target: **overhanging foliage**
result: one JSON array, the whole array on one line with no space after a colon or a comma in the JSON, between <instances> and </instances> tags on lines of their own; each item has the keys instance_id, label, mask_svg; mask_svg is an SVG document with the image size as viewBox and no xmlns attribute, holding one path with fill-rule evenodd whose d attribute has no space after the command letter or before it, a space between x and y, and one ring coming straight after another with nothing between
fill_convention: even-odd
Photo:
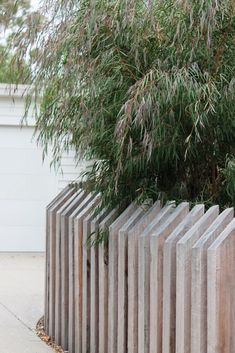
<instances>
[{"instance_id":1,"label":"overhanging foliage","mask_svg":"<svg viewBox=\"0 0 235 353\"><path fill-rule=\"evenodd\" d=\"M180 200L186 198L193 201L219 202L224 205L234 202L235 170L234 166L235 130L235 98L234 94L235 74L235 9L233 0L217 1L213 0L187 1L99 0L74 2L51 0L47 6L50 17L40 37L36 41L39 50L35 65L36 71L34 83L37 92L44 90L43 100L37 122L40 142L47 148L48 144L53 143L55 161L59 158L62 149L73 146L78 154L96 160L92 171L87 173L87 186L102 192L104 205L115 204L124 199L152 197L156 199L161 195ZM23 48L33 44L24 39Z\"/></svg>"}]
</instances>

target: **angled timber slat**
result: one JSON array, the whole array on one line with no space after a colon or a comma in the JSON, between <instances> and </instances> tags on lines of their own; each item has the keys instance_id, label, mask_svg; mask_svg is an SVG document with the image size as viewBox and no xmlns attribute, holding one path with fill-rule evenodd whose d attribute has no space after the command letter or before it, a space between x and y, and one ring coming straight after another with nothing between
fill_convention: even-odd
<instances>
[{"instance_id":1,"label":"angled timber slat","mask_svg":"<svg viewBox=\"0 0 235 353\"><path fill-rule=\"evenodd\" d=\"M139 238L144 231L147 226L154 220L160 211L161 208L158 200L151 208L149 208L136 225L132 230L128 232L128 238L127 236L128 246L128 280L127 278L128 284L128 323L127 331L128 336L127 349L129 353L138 353L138 242Z\"/></svg>"},{"instance_id":2,"label":"angled timber slat","mask_svg":"<svg viewBox=\"0 0 235 353\"><path fill-rule=\"evenodd\" d=\"M75 274L75 253L74 236L75 232L74 225L74 221L76 218L87 206L93 200L94 196L93 194L87 194L83 191L84 195L84 199L73 213L69 217L69 230L68 234L69 240L69 307L68 330L68 348L70 353L75 353L75 288L74 284Z\"/></svg>"},{"instance_id":3,"label":"angled timber slat","mask_svg":"<svg viewBox=\"0 0 235 353\"><path fill-rule=\"evenodd\" d=\"M176 324L176 249L177 243L198 220L203 216L204 212L204 205L198 205L193 208L185 218L165 241L163 252L163 349L163 353L175 353L175 346Z\"/></svg>"},{"instance_id":4,"label":"angled timber slat","mask_svg":"<svg viewBox=\"0 0 235 353\"><path fill-rule=\"evenodd\" d=\"M189 204L185 202L180 204L173 212L170 216L167 221L156 230L154 232L150 238L150 323L149 321L150 329L149 350L153 353L162 353L162 337L163 309L162 305L163 301L163 249L164 243L167 238L175 229L179 224L187 215L189 211Z\"/></svg>"},{"instance_id":5,"label":"angled timber slat","mask_svg":"<svg viewBox=\"0 0 235 353\"><path fill-rule=\"evenodd\" d=\"M176 267L177 271L176 280L176 353L190 353L191 343L191 332L190 328L191 322L191 259L192 247L209 227L219 214L219 206L212 206L201 218L198 222L194 224L192 228L181 238L177 244Z\"/></svg>"},{"instance_id":6,"label":"angled timber slat","mask_svg":"<svg viewBox=\"0 0 235 353\"><path fill-rule=\"evenodd\" d=\"M209 228L197 242L192 249L192 281L191 285L192 289L191 312L192 312L191 327L191 353L204 353L207 349L207 305L207 250L210 246L223 231L232 220L234 216L234 210L231 208L222 212L215 220Z\"/></svg>"},{"instance_id":7,"label":"angled timber slat","mask_svg":"<svg viewBox=\"0 0 235 353\"><path fill-rule=\"evenodd\" d=\"M105 218L99 225L99 232L104 236L103 242L100 243L98 247L98 268L99 274L98 278L99 292L99 320L98 325L99 325L98 329L99 333L98 352L101 353L108 353L108 244L106 236L108 233L109 228L115 221L119 215L118 209L116 209L109 212L109 213Z\"/></svg>"},{"instance_id":8,"label":"angled timber slat","mask_svg":"<svg viewBox=\"0 0 235 353\"><path fill-rule=\"evenodd\" d=\"M153 233L167 221L174 210L174 204L170 204L162 208L155 219L147 226L142 234L139 239L138 246L138 352L149 353L149 338L150 330L149 332L150 312L150 238Z\"/></svg>"},{"instance_id":9,"label":"angled timber slat","mask_svg":"<svg viewBox=\"0 0 235 353\"><path fill-rule=\"evenodd\" d=\"M235 219L233 219L221 234L217 238L209 248L208 250L207 269L208 273L207 278L208 297L207 314L207 353L230 353L235 352L235 280Z\"/></svg>"}]
</instances>

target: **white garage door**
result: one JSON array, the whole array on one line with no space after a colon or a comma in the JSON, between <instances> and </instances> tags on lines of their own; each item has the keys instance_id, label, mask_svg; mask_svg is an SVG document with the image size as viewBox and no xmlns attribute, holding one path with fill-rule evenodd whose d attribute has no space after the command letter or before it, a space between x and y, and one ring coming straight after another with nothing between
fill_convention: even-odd
<instances>
[{"instance_id":1,"label":"white garage door","mask_svg":"<svg viewBox=\"0 0 235 353\"><path fill-rule=\"evenodd\" d=\"M57 192L58 188L58 183L55 174L50 168L49 161L42 164L42 152L32 140L33 128L28 127L20 128L16 126L0 126L0 251L43 251L45 248L45 206L54 196Z\"/></svg>"},{"instance_id":2,"label":"white garage door","mask_svg":"<svg viewBox=\"0 0 235 353\"><path fill-rule=\"evenodd\" d=\"M29 87L24 85L14 86L10 86L0 83L0 251L45 251L45 207L63 187L76 178L85 167L85 164L81 162L76 167L73 152L63 156L61 165L63 173L60 171L56 174L53 168L50 168L51 156L42 164L42 150L37 147L35 140L32 140L35 122L33 111L29 114L28 123L28 127L20 128L22 118L24 114L25 93Z\"/></svg>"}]
</instances>

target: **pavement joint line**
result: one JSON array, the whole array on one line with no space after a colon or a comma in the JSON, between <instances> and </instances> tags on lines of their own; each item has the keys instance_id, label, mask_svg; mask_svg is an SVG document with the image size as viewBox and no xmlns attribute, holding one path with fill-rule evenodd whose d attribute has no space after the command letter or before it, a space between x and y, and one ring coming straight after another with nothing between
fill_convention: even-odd
<instances>
[{"instance_id":1,"label":"pavement joint line","mask_svg":"<svg viewBox=\"0 0 235 353\"><path fill-rule=\"evenodd\" d=\"M30 327L12 311L5 305L4 304L0 302L0 306L1 306L16 319L24 326L29 330L34 333L35 333L35 330L34 330Z\"/></svg>"}]
</instances>

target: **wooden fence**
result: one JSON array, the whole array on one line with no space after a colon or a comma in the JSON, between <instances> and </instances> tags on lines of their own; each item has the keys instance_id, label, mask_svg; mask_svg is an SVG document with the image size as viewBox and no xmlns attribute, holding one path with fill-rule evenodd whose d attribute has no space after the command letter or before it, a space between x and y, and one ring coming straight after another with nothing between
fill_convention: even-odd
<instances>
[{"instance_id":1,"label":"wooden fence","mask_svg":"<svg viewBox=\"0 0 235 353\"><path fill-rule=\"evenodd\" d=\"M47 208L46 296L45 303L45 327L48 334L69 353L235 353L235 222L233 209L227 209L219 214L219 206L214 206L205 212L204 204L197 205L190 210L188 203L184 202L176 207L173 203L162 206L157 202L151 206L132 204L121 214L116 210L96 212L100 199L98 195L87 194L82 190L66 187ZM108 241L92 247L87 246L88 239L94 239L95 235L108 234Z\"/></svg>"}]
</instances>

